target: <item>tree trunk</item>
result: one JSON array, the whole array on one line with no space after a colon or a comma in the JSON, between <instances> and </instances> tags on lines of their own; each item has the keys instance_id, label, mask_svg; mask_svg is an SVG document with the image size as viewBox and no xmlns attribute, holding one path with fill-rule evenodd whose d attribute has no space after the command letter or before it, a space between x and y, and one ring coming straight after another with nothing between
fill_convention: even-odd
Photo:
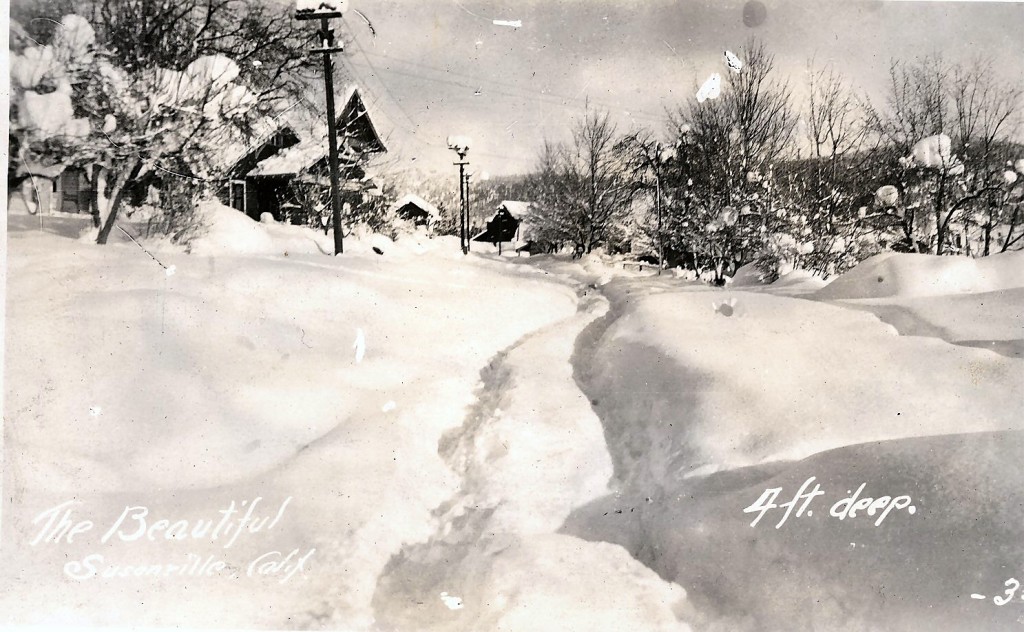
<instances>
[{"instance_id":1,"label":"tree trunk","mask_svg":"<svg viewBox=\"0 0 1024 632\"><path fill-rule=\"evenodd\" d=\"M935 205L936 237L935 254L940 255L944 254L944 249L945 235L948 229L947 223L944 219L945 192L946 176L944 172L940 177L939 190Z\"/></svg>"},{"instance_id":2,"label":"tree trunk","mask_svg":"<svg viewBox=\"0 0 1024 632\"><path fill-rule=\"evenodd\" d=\"M141 161L137 161L126 178L120 180L113 184L108 184L106 173L109 169L97 166L96 184L97 196L97 205L101 214L104 206L108 207L106 218L98 234L96 242L99 245L105 245L115 224L120 206L123 199L124 185L138 177L144 165ZM106 203L100 204L100 194L103 194Z\"/></svg>"},{"instance_id":3,"label":"tree trunk","mask_svg":"<svg viewBox=\"0 0 1024 632\"><path fill-rule=\"evenodd\" d=\"M989 256L990 254L992 229L994 225L994 206L990 193L988 201L988 212L984 229L984 245L983 256Z\"/></svg>"},{"instance_id":4,"label":"tree trunk","mask_svg":"<svg viewBox=\"0 0 1024 632\"><path fill-rule=\"evenodd\" d=\"M1019 209L1015 209L1012 215L1009 227L1007 233L1000 251L1001 253L1006 252L1011 245L1016 241L1013 237L1014 232L1016 228L1019 217Z\"/></svg>"}]
</instances>

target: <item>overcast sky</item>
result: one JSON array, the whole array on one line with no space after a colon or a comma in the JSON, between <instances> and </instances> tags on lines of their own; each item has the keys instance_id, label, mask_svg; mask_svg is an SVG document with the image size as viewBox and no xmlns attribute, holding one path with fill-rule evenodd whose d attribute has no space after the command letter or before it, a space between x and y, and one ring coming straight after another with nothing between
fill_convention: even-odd
<instances>
[{"instance_id":1,"label":"overcast sky","mask_svg":"<svg viewBox=\"0 0 1024 632\"><path fill-rule=\"evenodd\" d=\"M666 108L676 109L712 72L725 72L723 50L737 51L751 35L762 39L776 57L778 69L800 91L808 58L835 63L857 88L879 99L891 58L911 59L941 51L951 62L981 55L993 57L1006 81L1021 82L1024 75L1024 3L763 0L767 19L757 27L744 25L744 0L697 1L685 0L574 0L352 0L352 6L366 14L377 31L376 38L354 13L345 17L349 43L342 72L354 74L384 129L390 131L390 148L424 170L450 171L453 154L444 147L448 134L469 135L474 141L469 157L477 170L499 175L530 170L543 138L563 139L587 102L610 111L623 131L641 125L664 133ZM494 20L522 21L521 29L494 24Z\"/></svg>"}]
</instances>

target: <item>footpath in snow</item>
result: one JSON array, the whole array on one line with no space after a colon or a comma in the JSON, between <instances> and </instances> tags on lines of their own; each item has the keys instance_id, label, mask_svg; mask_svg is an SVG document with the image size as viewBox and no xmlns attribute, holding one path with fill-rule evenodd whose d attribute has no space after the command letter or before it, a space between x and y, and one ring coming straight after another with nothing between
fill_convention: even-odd
<instances>
[{"instance_id":1,"label":"footpath in snow","mask_svg":"<svg viewBox=\"0 0 1024 632\"><path fill-rule=\"evenodd\" d=\"M12 217L9 249L4 488L15 501L4 506L2 621L61 624L307 627L329 622L346 630L373 626L371 601L380 570L404 543L431 535L431 510L449 497L460 482L437 454L440 437L462 423L482 366L525 334L576 313L575 292L538 272L476 258L465 260L451 240L425 240L400 249L381 240L349 241L350 254L337 258L321 256L315 232L245 221L244 232L212 229L190 254L147 242L162 266L126 239L102 248L75 239L85 224L77 218L46 218ZM224 537L165 537L168 525L136 538L137 519L127 517L120 534L100 540L128 507L146 509L147 528L163 520L195 526L220 516L233 505L237 510L255 505L254 518L281 516L274 525L228 544ZM91 520L93 528L67 541L31 544L40 530L39 513L68 502L74 520ZM315 549L302 571L282 582L285 573L250 577L251 563L262 554L299 550L298 558ZM226 565L208 576L179 571L195 557ZM102 578L102 574L161 567L167 572L160 576ZM81 564L76 580L63 572L68 561ZM180 607L199 591L203 607ZM83 562L91 554L96 574Z\"/></svg>"},{"instance_id":2,"label":"footpath in snow","mask_svg":"<svg viewBox=\"0 0 1024 632\"><path fill-rule=\"evenodd\" d=\"M578 314L530 334L495 356L484 373L473 409L463 426L448 433L441 443L440 452L462 481L457 493L436 510L437 532L426 542L408 546L391 561L380 581L375 599L376 613L385 630L687 630L679 618L685 608L685 592L632 559L623 548L602 542L590 542L559 532L571 510L606 495L613 471L600 421L576 385L571 363L575 342L585 327L607 311L607 301L591 286L578 284L581 300Z\"/></svg>"}]
</instances>

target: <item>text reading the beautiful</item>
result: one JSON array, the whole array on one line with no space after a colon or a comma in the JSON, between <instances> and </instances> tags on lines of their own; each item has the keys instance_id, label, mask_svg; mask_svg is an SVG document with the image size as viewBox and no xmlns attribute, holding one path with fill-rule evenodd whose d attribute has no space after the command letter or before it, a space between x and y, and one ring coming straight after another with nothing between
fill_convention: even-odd
<instances>
[{"instance_id":1,"label":"text reading the beautiful","mask_svg":"<svg viewBox=\"0 0 1024 632\"><path fill-rule=\"evenodd\" d=\"M167 518L154 519L148 506L129 504L98 538L98 545L123 543L135 550L146 542L191 542L198 546L215 544L224 549L231 549L239 540L274 530L281 522L293 498L289 496L276 507L262 505L262 497L230 503L208 518L191 520ZM79 581L97 578L153 577L274 576L282 583L303 571L316 550L295 548L290 551L274 550L254 555L238 567L215 555L201 555L191 551L177 554L170 562L150 563L108 563L102 553L92 553L64 564L64 574ZM39 513L33 520L38 529L29 544L33 547L41 545L71 545L99 532L94 521L75 515L77 500L69 500Z\"/></svg>"},{"instance_id":2,"label":"text reading the beautiful","mask_svg":"<svg viewBox=\"0 0 1024 632\"><path fill-rule=\"evenodd\" d=\"M845 496L832 504L827 515L839 520L856 519L865 515L874 519L874 526L878 527L888 518L891 512L905 510L908 515L916 514L916 507L909 495L871 497L864 494L867 483L862 483L855 491L847 490ZM792 499L781 503L775 503L783 493L783 488L767 488L754 503L743 509L743 513L756 513L757 515L750 526L754 528L765 514L773 510L782 510L784 514L774 528L779 529L791 517L813 516L812 505L817 497L826 495L819 484L814 482L816 477L812 476L803 483Z\"/></svg>"}]
</instances>

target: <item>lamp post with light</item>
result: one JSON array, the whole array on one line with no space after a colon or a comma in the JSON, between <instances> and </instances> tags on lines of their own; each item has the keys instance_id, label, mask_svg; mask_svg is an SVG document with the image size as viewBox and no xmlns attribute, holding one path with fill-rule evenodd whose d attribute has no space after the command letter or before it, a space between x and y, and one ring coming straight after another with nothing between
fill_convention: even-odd
<instances>
[{"instance_id":1,"label":"lamp post with light","mask_svg":"<svg viewBox=\"0 0 1024 632\"><path fill-rule=\"evenodd\" d=\"M466 176L465 168L469 163L466 159L472 140L464 136L448 136L447 141L448 148L456 152L459 158L458 162L452 163L459 167L460 198L460 246L464 254L469 253L468 224L468 180Z\"/></svg>"},{"instance_id":2,"label":"lamp post with light","mask_svg":"<svg viewBox=\"0 0 1024 632\"><path fill-rule=\"evenodd\" d=\"M297 0L295 19L300 20L320 20L320 29L318 36L321 44L319 48L311 49L310 53L323 54L328 125L328 136L332 213L334 229L334 246L336 255L343 253L342 206L340 196L340 182L334 95L332 54L344 51L343 46L335 46L333 29L329 25L328 20L342 17L348 6L348 0Z\"/></svg>"}]
</instances>

